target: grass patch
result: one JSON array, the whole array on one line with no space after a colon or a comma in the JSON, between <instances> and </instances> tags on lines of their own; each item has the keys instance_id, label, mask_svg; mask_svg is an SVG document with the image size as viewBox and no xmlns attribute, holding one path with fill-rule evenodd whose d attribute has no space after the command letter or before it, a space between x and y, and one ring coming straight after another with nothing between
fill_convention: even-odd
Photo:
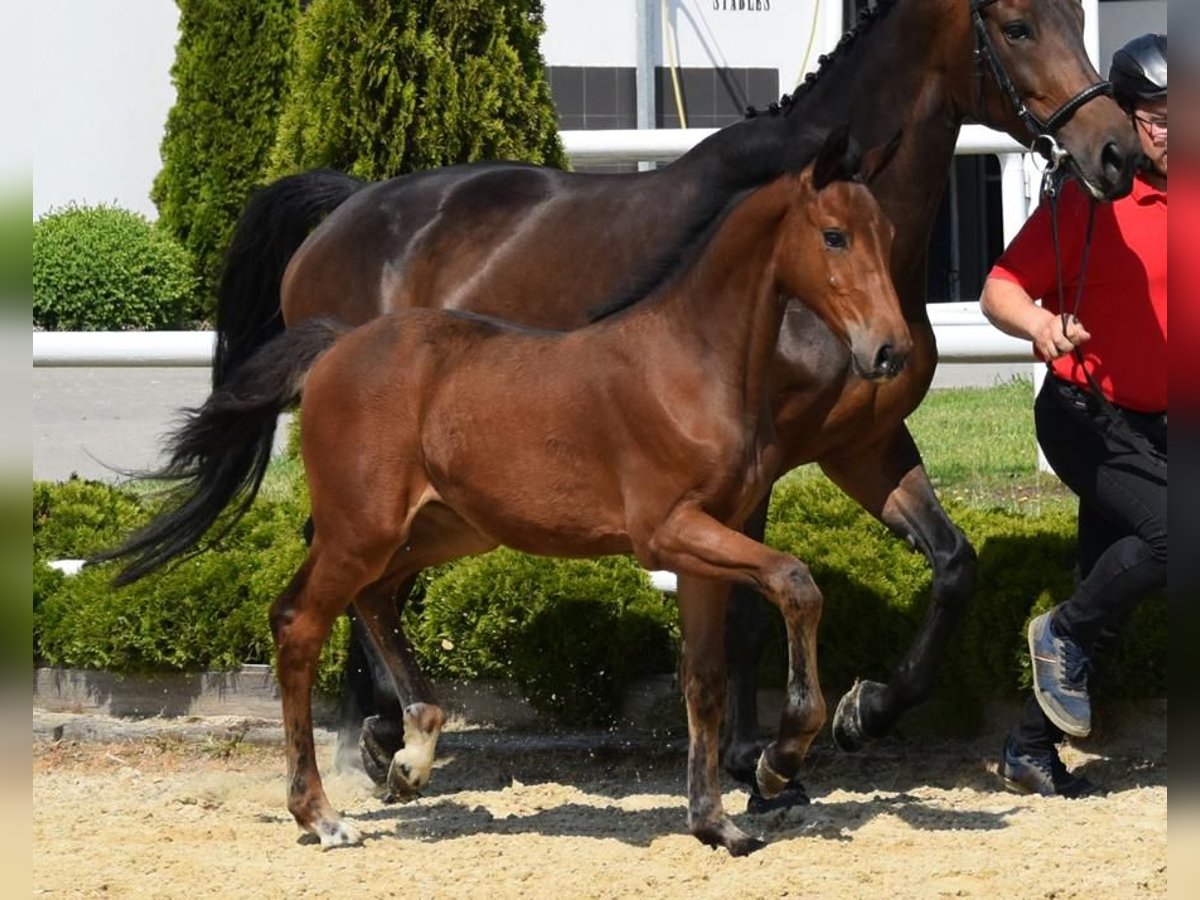
<instances>
[{"instance_id":1,"label":"grass patch","mask_svg":"<svg viewBox=\"0 0 1200 900\"><path fill-rule=\"evenodd\" d=\"M1075 498L1053 473L1040 471L1037 466L1037 450L1033 411L1034 389L1030 378L1018 377L990 388L960 388L931 390L907 422L923 458L927 472L942 502L1033 515L1074 509ZM788 474L787 479L824 478L816 466L807 466Z\"/></svg>"}]
</instances>

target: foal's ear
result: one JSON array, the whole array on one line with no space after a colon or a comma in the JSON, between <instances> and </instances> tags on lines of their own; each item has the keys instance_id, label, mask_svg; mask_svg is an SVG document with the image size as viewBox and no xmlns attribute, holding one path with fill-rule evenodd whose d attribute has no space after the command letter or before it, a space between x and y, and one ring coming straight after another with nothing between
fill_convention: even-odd
<instances>
[{"instance_id":1,"label":"foal's ear","mask_svg":"<svg viewBox=\"0 0 1200 900\"><path fill-rule=\"evenodd\" d=\"M812 177L814 190L819 191L834 181L853 180L858 173L860 154L857 143L851 136L848 125L843 125L829 134L820 150L814 163Z\"/></svg>"},{"instance_id":2,"label":"foal's ear","mask_svg":"<svg viewBox=\"0 0 1200 900\"><path fill-rule=\"evenodd\" d=\"M860 170L860 176L869 186L875 179L891 162L902 142L903 129L899 129L887 143L872 148L863 154Z\"/></svg>"}]
</instances>

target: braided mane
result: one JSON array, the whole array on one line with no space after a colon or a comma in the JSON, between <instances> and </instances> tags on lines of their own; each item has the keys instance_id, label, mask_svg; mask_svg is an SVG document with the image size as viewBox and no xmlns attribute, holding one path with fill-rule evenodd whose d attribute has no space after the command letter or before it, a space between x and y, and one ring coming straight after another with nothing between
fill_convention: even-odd
<instances>
[{"instance_id":1,"label":"braided mane","mask_svg":"<svg viewBox=\"0 0 1200 900\"><path fill-rule=\"evenodd\" d=\"M778 102L770 103L763 111L751 105L746 108L745 118L753 118L764 113L771 116L786 115L798 100L806 94L833 64L845 56L857 39L867 32L894 7L898 0L879 0L874 7L867 7L860 11L855 25L843 34L838 43L831 52L819 56L817 70L807 74L802 82L790 93L784 93Z\"/></svg>"}]
</instances>

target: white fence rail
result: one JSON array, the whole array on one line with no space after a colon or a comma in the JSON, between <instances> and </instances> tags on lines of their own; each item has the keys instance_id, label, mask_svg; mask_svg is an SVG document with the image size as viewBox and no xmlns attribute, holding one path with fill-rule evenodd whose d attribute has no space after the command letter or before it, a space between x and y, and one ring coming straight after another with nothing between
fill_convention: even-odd
<instances>
[{"instance_id":1,"label":"white fence rail","mask_svg":"<svg viewBox=\"0 0 1200 900\"><path fill-rule=\"evenodd\" d=\"M174 332L33 332L32 354L34 367L210 367L215 338L213 332ZM1005 335L989 325L981 313L977 302L933 304L928 308L939 349L942 362L1005 363L1033 361L1029 343Z\"/></svg>"},{"instance_id":2,"label":"white fence rail","mask_svg":"<svg viewBox=\"0 0 1200 900\"><path fill-rule=\"evenodd\" d=\"M38 367L208 367L211 363L214 337L212 332L33 332L33 366ZM1004 363L1033 361L1029 344L1005 335L988 325L976 302L931 304L929 310L942 362ZM711 129L649 129L641 130L561 131L565 149L575 163L607 163L647 161L668 161L678 157L715 130ZM963 127L956 149L957 154L1000 154L1005 242L1009 240L1030 213L1031 180L1036 174L1023 147L1006 136L977 125Z\"/></svg>"}]
</instances>

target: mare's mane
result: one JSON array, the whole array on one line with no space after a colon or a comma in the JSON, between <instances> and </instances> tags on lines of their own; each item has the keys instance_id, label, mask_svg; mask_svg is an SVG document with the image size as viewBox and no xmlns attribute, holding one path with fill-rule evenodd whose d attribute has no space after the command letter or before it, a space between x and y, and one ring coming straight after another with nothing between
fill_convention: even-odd
<instances>
[{"instance_id":1,"label":"mare's mane","mask_svg":"<svg viewBox=\"0 0 1200 900\"><path fill-rule=\"evenodd\" d=\"M588 310L587 321L594 322L612 316L657 293L692 264L733 207L752 189L768 180L737 186L730 192L729 186L718 186L711 194L712 200L678 241L666 249L653 264L615 291L610 299ZM817 70L811 73L789 94L783 94L779 102L771 104L761 112L753 106L747 108L746 119L784 117L796 109L801 99L842 59L849 53L852 46L892 9L899 0L878 0L875 6L862 9L853 27L844 33L832 52L819 56ZM788 155L785 171L798 171L814 160L826 134L814 128L793 139L794 145ZM752 136L745 132L738 156L753 159L755 149Z\"/></svg>"},{"instance_id":2,"label":"mare's mane","mask_svg":"<svg viewBox=\"0 0 1200 900\"><path fill-rule=\"evenodd\" d=\"M874 6L866 7L860 11L854 25L842 35L834 49L827 54L823 54L818 57L818 69L807 74L804 79L792 92L783 94L778 102L771 103L763 111L753 106L748 106L746 110L746 118L754 118L764 113L770 116L787 115L794 107L833 66L844 57L859 38L871 30L872 26L887 15L899 0L877 0Z\"/></svg>"}]
</instances>

